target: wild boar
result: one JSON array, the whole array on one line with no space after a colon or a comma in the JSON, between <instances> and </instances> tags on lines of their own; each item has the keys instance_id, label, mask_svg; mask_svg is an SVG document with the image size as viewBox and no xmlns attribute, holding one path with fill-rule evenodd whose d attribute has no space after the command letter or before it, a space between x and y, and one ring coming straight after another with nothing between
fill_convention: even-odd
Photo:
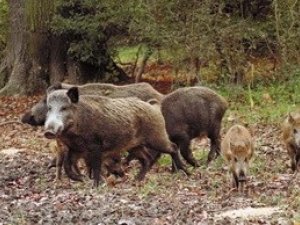
<instances>
[{"instance_id":1,"label":"wild boar","mask_svg":"<svg viewBox=\"0 0 300 225\"><path fill-rule=\"evenodd\" d=\"M233 186L240 190L244 190L244 184L246 181L246 176L249 165L249 161L250 161L253 155L254 151L254 146L251 134L244 126L240 125L234 125L228 130L221 143L221 149L222 155L225 160L230 166L230 170L233 176Z\"/></svg>"},{"instance_id":2,"label":"wild boar","mask_svg":"<svg viewBox=\"0 0 300 225\"><path fill-rule=\"evenodd\" d=\"M73 87L67 90L56 90L48 92L47 101L48 111L45 123L45 137L50 139L55 138L61 140L66 146L71 147L67 153L67 158L65 162L65 168L71 166L70 161L74 152L85 152L87 161L93 172L94 186L98 186L100 180L99 176L102 160L106 156L112 153L118 153L122 151L126 151L140 146L144 146L159 152L170 154L173 160L173 164L176 168L184 170L188 174L180 158L176 148L172 144L168 138L165 128L165 122L161 112L151 105L136 98L117 98L115 99L104 97L85 95L79 95L78 87ZM67 174L72 179L77 177L72 174Z\"/></svg>"},{"instance_id":3,"label":"wild boar","mask_svg":"<svg viewBox=\"0 0 300 225\"><path fill-rule=\"evenodd\" d=\"M300 111L298 112L289 113L287 117L284 120L282 124L282 139L287 149L288 154L290 158L291 163L291 167L294 172L299 168L300 164Z\"/></svg>"},{"instance_id":4,"label":"wild boar","mask_svg":"<svg viewBox=\"0 0 300 225\"><path fill-rule=\"evenodd\" d=\"M210 150L207 161L207 165L216 156L218 156L220 152L220 132L222 119L228 106L227 101L221 96L216 93L212 90L206 87L187 87L183 88L180 88L169 94L161 101L161 110L165 119L167 132L172 142L176 143L180 150L180 152L184 159L190 164L195 167L199 166L199 164L193 156L190 146L191 140L198 137L208 136L211 142Z\"/></svg>"},{"instance_id":5,"label":"wild boar","mask_svg":"<svg viewBox=\"0 0 300 225\"><path fill-rule=\"evenodd\" d=\"M91 83L79 86L78 85L79 92L80 90L81 95L95 95L106 96L111 98L130 97L136 97L144 101L147 101L153 99L159 102L161 101L164 95L155 90L151 85L145 82L140 82L142 83L137 83L125 85L120 86L111 84L103 83ZM33 126L40 126L44 125L47 113L46 96L44 96L39 102L32 107L29 111L25 112L21 118L21 122L29 124ZM48 88L54 90L59 89L68 89L76 85L61 83L56 84L51 86Z\"/></svg>"},{"instance_id":6,"label":"wild boar","mask_svg":"<svg viewBox=\"0 0 300 225\"><path fill-rule=\"evenodd\" d=\"M67 146L64 145L61 141L57 140L56 141L50 142L49 146L53 154L57 156L53 159L52 159L48 167L48 169L53 168L51 167L56 167L56 181L62 180L61 179L63 162L66 154L69 150ZM103 160L103 164L101 170L101 174L106 177L110 175L111 174L113 174L120 177L124 176L124 171L122 167L121 157L120 154L113 154L109 157ZM78 162L81 158L85 163L86 161L85 156L86 155L78 153L80 154L75 154L73 158L72 159L72 170L77 174L75 175L81 176L81 173L78 167ZM87 172L90 178L91 178L91 171L87 168Z\"/></svg>"},{"instance_id":7,"label":"wild boar","mask_svg":"<svg viewBox=\"0 0 300 225\"><path fill-rule=\"evenodd\" d=\"M125 97L136 97L144 101L151 101L150 104L159 103L163 97L163 95L154 89L150 84L143 82L139 83L131 84L119 86L111 84L103 83L92 83L79 86L78 87L82 95L97 94L95 95L107 96L112 98ZM46 118L47 110L47 104L46 102L47 96L44 96L39 102L32 107L29 111L25 112L21 119L22 122L29 124L33 126L43 126ZM57 165L57 170L61 170L61 163L63 162L64 152L59 149L60 145L56 145L56 151L57 155L51 162L48 168L53 167ZM107 163L112 160L107 158L106 166L108 171L112 172L115 174L122 175L123 173L121 167L117 164L114 169ZM51 86L48 90L68 89L74 85L62 83L58 83ZM60 179L61 171L56 171L57 179ZM80 158L80 156L75 156L74 163L76 160L76 158ZM73 168L77 168L76 167L75 163ZM65 151L68 148L64 148ZM54 146L51 147L54 148ZM116 159L116 157L113 158Z\"/></svg>"},{"instance_id":8,"label":"wild boar","mask_svg":"<svg viewBox=\"0 0 300 225\"><path fill-rule=\"evenodd\" d=\"M63 164L65 152L68 151L68 150L66 146L58 140L54 141L52 141L49 146L52 153L56 155L56 158L52 160L48 168L49 169L53 167L56 167L56 181L61 180L61 172ZM79 172L79 170L77 166L77 164L74 164L76 172Z\"/></svg>"},{"instance_id":9,"label":"wild boar","mask_svg":"<svg viewBox=\"0 0 300 225\"><path fill-rule=\"evenodd\" d=\"M160 152L155 151L155 150L143 147L137 147L139 148L130 149L129 152L128 156L126 158L125 165L129 166L130 161L135 160L135 159L139 161L141 165L141 168L139 173L136 178L136 179L140 181L143 180L146 174L151 168L158 159L160 158L161 154Z\"/></svg>"}]
</instances>

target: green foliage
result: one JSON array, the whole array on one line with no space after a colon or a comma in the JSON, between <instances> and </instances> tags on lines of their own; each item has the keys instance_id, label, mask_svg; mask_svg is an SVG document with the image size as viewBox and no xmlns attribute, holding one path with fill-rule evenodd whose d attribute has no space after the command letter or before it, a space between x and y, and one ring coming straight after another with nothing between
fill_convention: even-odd
<instances>
[{"instance_id":1,"label":"green foliage","mask_svg":"<svg viewBox=\"0 0 300 225\"><path fill-rule=\"evenodd\" d=\"M69 43L70 43L68 51L69 55L73 57L74 59L94 65L98 65L106 64L108 49L107 50L108 41L114 36L116 36L123 32L125 27L128 15L117 1L95 1L87 0L83 1L73 0L66 1L58 0L56 7L57 12L53 19L52 28L55 33L67 37Z\"/></svg>"},{"instance_id":2,"label":"green foliage","mask_svg":"<svg viewBox=\"0 0 300 225\"><path fill-rule=\"evenodd\" d=\"M169 1L165 0L153 1L129 0L120 2L115 0L111 1L73 0L56 0L56 12L52 25L53 31L68 38L70 44L68 53L75 59L95 65L103 64L108 54L116 53L116 47L129 45L138 45L143 44L155 50L162 49L172 56L167 60L172 63L176 69L184 69L189 72L194 68L188 63L195 59L208 60L210 65L215 71L217 82L247 83L247 74L251 68L253 58L270 58L274 61L281 61L285 65L293 65L299 63L299 38L300 5L298 1L269 0L255 1L242 0L224 1L219 0L215 1L206 0L202 1Z\"/></svg>"}]
</instances>

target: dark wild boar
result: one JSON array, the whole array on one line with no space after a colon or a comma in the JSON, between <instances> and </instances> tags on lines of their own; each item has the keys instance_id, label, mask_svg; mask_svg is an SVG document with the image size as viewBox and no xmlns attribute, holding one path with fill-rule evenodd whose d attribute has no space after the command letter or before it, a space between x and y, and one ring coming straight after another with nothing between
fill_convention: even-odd
<instances>
[{"instance_id":1,"label":"dark wild boar","mask_svg":"<svg viewBox=\"0 0 300 225\"><path fill-rule=\"evenodd\" d=\"M190 143L193 138L201 137L205 135L209 138L211 142L210 151L208 156L207 163L214 159L214 157L219 155L220 151L220 132L222 119L228 106L227 101L222 97L209 88L203 87L187 87L185 88L180 88L169 94L162 100L161 109L163 115L165 119L167 132L172 142L176 143L180 150L180 152L184 159L190 164L195 167L199 166L199 164L194 157L190 148Z\"/></svg>"},{"instance_id":2,"label":"dark wild boar","mask_svg":"<svg viewBox=\"0 0 300 225\"><path fill-rule=\"evenodd\" d=\"M244 126L240 125L234 125L229 129L221 143L221 149L222 155L225 160L229 165L233 176L233 186L237 188L238 190L243 191L244 189L244 184L246 181L246 177L249 164L254 152L254 147L252 137L250 133Z\"/></svg>"},{"instance_id":3,"label":"dark wild boar","mask_svg":"<svg viewBox=\"0 0 300 225\"><path fill-rule=\"evenodd\" d=\"M290 158L291 163L291 167L294 172L300 167L300 110L299 112L295 112L289 113L287 117L285 119L282 124L282 139L287 149L288 154Z\"/></svg>"},{"instance_id":4,"label":"dark wild boar","mask_svg":"<svg viewBox=\"0 0 300 225\"><path fill-rule=\"evenodd\" d=\"M170 154L173 160L173 165L179 169L186 171L177 151L168 138L165 128L165 122L163 117L159 110L147 103L135 98L118 98L114 99L105 97L82 95L79 96L78 87L73 87L68 90L56 90L49 93L47 99L48 112L45 124L45 136L48 138L55 138L61 140L69 149L65 163L65 167L70 167L70 160L75 152L85 152L87 161L93 172L94 186L98 186L100 178L100 171L102 159L112 153L117 153L144 146L159 152ZM67 174L71 179L78 179L72 174Z\"/></svg>"}]
</instances>

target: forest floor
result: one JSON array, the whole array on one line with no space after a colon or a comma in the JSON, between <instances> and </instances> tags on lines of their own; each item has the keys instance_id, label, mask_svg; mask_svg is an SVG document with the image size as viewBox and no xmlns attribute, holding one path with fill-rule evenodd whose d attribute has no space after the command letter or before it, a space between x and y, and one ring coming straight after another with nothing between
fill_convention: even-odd
<instances>
[{"instance_id":1,"label":"forest floor","mask_svg":"<svg viewBox=\"0 0 300 225\"><path fill-rule=\"evenodd\" d=\"M91 189L92 183L88 178L84 183L70 182L64 174L62 183L55 183L55 168L47 170L47 166L54 153L50 153L49 145L50 141L43 137L43 128L34 128L28 125L12 123L0 126L0 224L138 224L274 224L296 224L296 218L300 216L300 182L299 175L294 176L289 169L288 158L286 151L280 141L280 131L278 126L273 124L252 124L251 130L254 135L256 146L256 153L251 165L249 179L244 193L239 193L232 189L228 169L220 157L207 167L205 161L210 144L205 140L194 142L193 147L194 153L203 166L196 169L189 168L193 174L189 177L182 173L174 174L170 172L170 161L166 156L148 173L143 183L134 182L134 175L137 171L138 164L133 165L124 178L111 178L97 189ZM39 96L33 97L0 97L0 123L13 120L18 120L23 113L39 100ZM225 115L224 121L229 121L229 114ZM241 209L245 211L232 211Z\"/></svg>"}]
</instances>

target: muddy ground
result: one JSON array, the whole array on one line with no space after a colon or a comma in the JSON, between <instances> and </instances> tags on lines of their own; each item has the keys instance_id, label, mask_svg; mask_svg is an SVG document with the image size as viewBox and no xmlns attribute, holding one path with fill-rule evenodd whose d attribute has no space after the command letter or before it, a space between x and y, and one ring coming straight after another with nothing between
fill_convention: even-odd
<instances>
[{"instance_id":1,"label":"muddy ground","mask_svg":"<svg viewBox=\"0 0 300 225\"><path fill-rule=\"evenodd\" d=\"M137 171L138 163L133 164L123 179L110 177L105 184L101 185L98 189L91 189L92 183L87 177L85 183L70 182L64 175L62 183L55 184L55 169L47 170L47 165L52 156L49 147L49 140L43 137L42 128L33 128L27 125L13 123L0 125L0 224L153 224L288 224L293 224L294 218L300 215L300 183L299 176L293 176L288 166L286 151L280 143L278 126L270 125L254 124L251 128L254 133L257 147L245 193L241 194L231 189L231 184L228 173L228 169L221 158L211 163L209 167L204 166L209 146L206 141L196 142L193 146L194 152L201 161L203 166L196 169L190 168L192 175L188 177L182 173L171 175L169 159L164 159L147 174L146 179L143 183L134 182L134 175ZM0 123L18 119L23 112L37 101L40 97L0 97ZM221 215L229 210L248 208L270 207L277 212L270 215L262 209L258 211L263 215L249 215L238 212L239 219L229 215Z\"/></svg>"}]
</instances>

